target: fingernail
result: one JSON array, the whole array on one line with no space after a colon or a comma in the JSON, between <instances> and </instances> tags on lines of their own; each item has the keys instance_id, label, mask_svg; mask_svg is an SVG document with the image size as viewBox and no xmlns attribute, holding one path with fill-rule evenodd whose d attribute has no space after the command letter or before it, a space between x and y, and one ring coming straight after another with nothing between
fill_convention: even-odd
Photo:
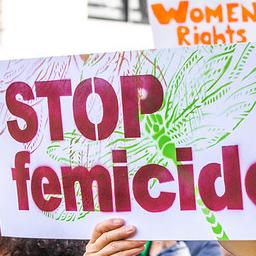
<instances>
[{"instance_id":1,"label":"fingernail","mask_svg":"<svg viewBox=\"0 0 256 256\"><path fill-rule=\"evenodd\" d=\"M125 227L127 233L133 233L135 231L135 227L131 225L127 226L126 225L126 229Z\"/></svg>"},{"instance_id":2,"label":"fingernail","mask_svg":"<svg viewBox=\"0 0 256 256\"><path fill-rule=\"evenodd\" d=\"M119 225L123 224L123 220L121 219L113 219L112 222L114 225Z\"/></svg>"}]
</instances>

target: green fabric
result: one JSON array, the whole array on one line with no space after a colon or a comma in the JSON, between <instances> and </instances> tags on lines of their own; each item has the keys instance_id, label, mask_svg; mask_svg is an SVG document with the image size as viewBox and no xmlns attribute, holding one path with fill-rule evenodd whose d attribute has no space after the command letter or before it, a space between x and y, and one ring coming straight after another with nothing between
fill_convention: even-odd
<instances>
[{"instance_id":1,"label":"green fabric","mask_svg":"<svg viewBox=\"0 0 256 256\"><path fill-rule=\"evenodd\" d=\"M151 241L147 241L145 245L145 247L144 251L139 254L139 256L148 256L149 254L150 249L151 245Z\"/></svg>"}]
</instances>

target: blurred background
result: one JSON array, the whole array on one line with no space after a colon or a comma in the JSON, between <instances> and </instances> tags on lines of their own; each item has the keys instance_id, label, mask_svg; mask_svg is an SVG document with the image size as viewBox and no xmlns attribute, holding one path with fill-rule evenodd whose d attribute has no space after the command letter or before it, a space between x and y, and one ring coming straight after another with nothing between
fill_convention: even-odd
<instances>
[{"instance_id":1,"label":"blurred background","mask_svg":"<svg viewBox=\"0 0 256 256\"><path fill-rule=\"evenodd\" d=\"M146 0L0 0L0 59L13 58L34 57L56 55L75 54L108 51L144 49L154 48L151 29L148 23Z\"/></svg>"},{"instance_id":2,"label":"blurred background","mask_svg":"<svg viewBox=\"0 0 256 256\"><path fill-rule=\"evenodd\" d=\"M112 20L129 22L140 23L148 23L147 8L146 0L88 0L88 12L89 18L105 19Z\"/></svg>"}]
</instances>

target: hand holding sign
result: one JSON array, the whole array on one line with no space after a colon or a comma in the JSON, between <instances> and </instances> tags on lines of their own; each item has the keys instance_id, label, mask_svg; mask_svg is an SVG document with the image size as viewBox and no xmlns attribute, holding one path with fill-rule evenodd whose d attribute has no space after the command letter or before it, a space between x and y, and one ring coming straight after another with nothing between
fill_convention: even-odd
<instances>
[{"instance_id":1,"label":"hand holding sign","mask_svg":"<svg viewBox=\"0 0 256 256\"><path fill-rule=\"evenodd\" d=\"M137 255L144 250L144 246L145 242L143 241L135 241L125 240L131 238L135 233L137 229L133 226L124 226L124 221L121 219L110 219L98 224L93 231L91 239L86 247L86 252L83 256L94 256L98 255L111 256L132 256Z\"/></svg>"},{"instance_id":2,"label":"hand holding sign","mask_svg":"<svg viewBox=\"0 0 256 256\"><path fill-rule=\"evenodd\" d=\"M134 256L139 254L144 249L145 242L141 241L136 241L122 240L131 238L135 231L135 226L122 226L125 222L121 219L108 219L96 225L92 235L91 239L86 248L86 252L83 256L93 256L99 253L105 256L112 255L119 256ZM255 256L256 248L256 241L222 241L221 243L224 248L230 252L235 256ZM163 248L159 248L159 243L156 243L153 241L152 245L146 249L151 251L146 254L145 253L142 255L151 255L153 256L158 255L151 249L156 249L157 252L162 251L162 254L165 255L164 251L170 247L175 245L175 241L158 241L169 245ZM197 243L199 245L194 255L195 256L203 254L208 255L208 253L212 255L212 247L207 248L201 246ZM182 252L186 255L191 255L181 248L177 249L180 253ZM170 252L175 254L175 248ZM216 255L220 252L216 249Z\"/></svg>"}]
</instances>

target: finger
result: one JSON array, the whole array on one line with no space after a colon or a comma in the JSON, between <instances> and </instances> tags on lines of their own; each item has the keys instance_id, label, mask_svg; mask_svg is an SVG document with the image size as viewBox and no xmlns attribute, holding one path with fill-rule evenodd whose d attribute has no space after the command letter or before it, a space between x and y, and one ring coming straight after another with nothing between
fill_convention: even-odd
<instances>
[{"instance_id":1,"label":"finger","mask_svg":"<svg viewBox=\"0 0 256 256\"><path fill-rule=\"evenodd\" d=\"M141 248L143 247L144 249L145 241L136 241L122 240L120 241L115 241L110 243L100 251L99 252L100 255L112 255L119 252L129 251L129 250Z\"/></svg>"},{"instance_id":2,"label":"finger","mask_svg":"<svg viewBox=\"0 0 256 256\"><path fill-rule=\"evenodd\" d=\"M113 230L122 226L123 224L124 226L124 220L116 218L114 219L109 219L102 222L96 225L96 226L92 234L92 236L90 242L90 243L94 243L100 236L106 232Z\"/></svg>"},{"instance_id":3,"label":"finger","mask_svg":"<svg viewBox=\"0 0 256 256\"><path fill-rule=\"evenodd\" d=\"M106 246L112 242L117 241L123 240L128 238L135 234L136 230L137 229L133 226L125 226L118 228L102 234L96 241L92 246L94 247L94 250L98 251L102 249Z\"/></svg>"},{"instance_id":4,"label":"finger","mask_svg":"<svg viewBox=\"0 0 256 256\"><path fill-rule=\"evenodd\" d=\"M116 253L110 256L135 256L139 254L144 250L144 245L143 247L132 249Z\"/></svg>"}]
</instances>

